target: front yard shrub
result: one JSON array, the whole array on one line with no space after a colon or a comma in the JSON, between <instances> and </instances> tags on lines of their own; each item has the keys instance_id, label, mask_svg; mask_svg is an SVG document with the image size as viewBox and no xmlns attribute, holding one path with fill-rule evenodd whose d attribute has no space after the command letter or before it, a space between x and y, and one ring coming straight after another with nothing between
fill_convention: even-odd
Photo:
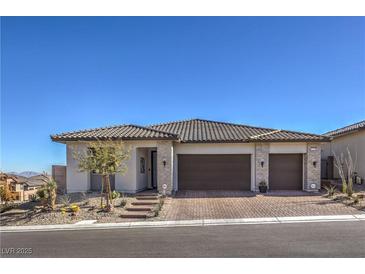
<instances>
[{"instance_id":1,"label":"front yard shrub","mask_svg":"<svg viewBox=\"0 0 365 274\"><path fill-rule=\"evenodd\" d=\"M163 197L162 196L159 200L159 202L154 209L154 213L155 217L158 217L160 212L161 211L165 201L165 198Z\"/></svg>"},{"instance_id":2,"label":"front yard shrub","mask_svg":"<svg viewBox=\"0 0 365 274\"><path fill-rule=\"evenodd\" d=\"M64 207L68 207L70 205L71 201L71 199L69 195L65 194L64 195L60 197L60 202Z\"/></svg>"},{"instance_id":3,"label":"front yard shrub","mask_svg":"<svg viewBox=\"0 0 365 274\"><path fill-rule=\"evenodd\" d=\"M74 216L78 214L80 210L80 209L79 205L75 204L73 204L70 206L71 212L72 210L72 215L74 215Z\"/></svg>"},{"instance_id":4,"label":"front yard shrub","mask_svg":"<svg viewBox=\"0 0 365 274\"><path fill-rule=\"evenodd\" d=\"M114 190L111 194L112 201L113 200L118 199L120 197L120 193Z\"/></svg>"},{"instance_id":5,"label":"front yard shrub","mask_svg":"<svg viewBox=\"0 0 365 274\"><path fill-rule=\"evenodd\" d=\"M119 206L123 208L124 207L127 205L127 199L123 192L121 193L118 192L119 196L120 197L122 198Z\"/></svg>"},{"instance_id":6,"label":"front yard shrub","mask_svg":"<svg viewBox=\"0 0 365 274\"><path fill-rule=\"evenodd\" d=\"M43 205L47 205L47 207L53 210L55 209L57 193L57 183L51 178L47 178L49 179L44 180L45 182L44 186L37 191L37 194L41 201L42 201ZM48 177L47 174L46 177Z\"/></svg>"},{"instance_id":7,"label":"front yard shrub","mask_svg":"<svg viewBox=\"0 0 365 274\"><path fill-rule=\"evenodd\" d=\"M36 193L37 197L43 202L45 203L45 202L48 198L48 194L45 188L41 187L43 188L38 189Z\"/></svg>"},{"instance_id":8,"label":"front yard shrub","mask_svg":"<svg viewBox=\"0 0 365 274\"><path fill-rule=\"evenodd\" d=\"M30 195L30 197L29 197L31 202L36 202L40 199L39 198L37 194L32 194L34 195Z\"/></svg>"},{"instance_id":9,"label":"front yard shrub","mask_svg":"<svg viewBox=\"0 0 365 274\"><path fill-rule=\"evenodd\" d=\"M331 198L336 194L337 190L337 186L335 185L327 185L329 186L324 186L325 190L327 191L326 195L327 197Z\"/></svg>"},{"instance_id":10,"label":"front yard shrub","mask_svg":"<svg viewBox=\"0 0 365 274\"><path fill-rule=\"evenodd\" d=\"M126 206L127 202L127 199L123 198L120 203L120 207L122 207L122 208Z\"/></svg>"}]
</instances>

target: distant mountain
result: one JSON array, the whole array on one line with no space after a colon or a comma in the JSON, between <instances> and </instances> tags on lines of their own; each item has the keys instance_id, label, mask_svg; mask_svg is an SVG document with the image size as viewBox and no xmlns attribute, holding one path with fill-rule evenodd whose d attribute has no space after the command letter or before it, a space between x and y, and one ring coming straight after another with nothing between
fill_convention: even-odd
<instances>
[{"instance_id":1,"label":"distant mountain","mask_svg":"<svg viewBox=\"0 0 365 274\"><path fill-rule=\"evenodd\" d=\"M25 171L23 172L10 172L7 174L11 174L17 176L27 177L27 178L31 177L42 174L37 172L31 171Z\"/></svg>"}]
</instances>

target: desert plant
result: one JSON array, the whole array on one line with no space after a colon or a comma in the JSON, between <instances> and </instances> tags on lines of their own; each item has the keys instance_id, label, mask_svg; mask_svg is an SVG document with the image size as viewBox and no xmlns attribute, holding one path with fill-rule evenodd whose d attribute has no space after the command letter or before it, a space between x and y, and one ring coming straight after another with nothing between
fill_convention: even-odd
<instances>
[{"instance_id":1,"label":"desert plant","mask_svg":"<svg viewBox=\"0 0 365 274\"><path fill-rule=\"evenodd\" d=\"M344 155L342 152L339 157L334 151L333 151L335 162L334 160L334 164L338 171L342 182L342 191L343 193L347 193L349 197L352 196L353 192L353 178L355 171L357 163L357 152L356 155L355 160L354 162L348 146L346 150L347 152L347 157L344 157ZM343 165L346 165L346 169L345 171L345 166Z\"/></svg>"},{"instance_id":2,"label":"desert plant","mask_svg":"<svg viewBox=\"0 0 365 274\"><path fill-rule=\"evenodd\" d=\"M126 206L127 204L127 199L125 195L123 194L125 193L121 193L121 198L120 207L122 207L122 208Z\"/></svg>"},{"instance_id":3,"label":"desert plant","mask_svg":"<svg viewBox=\"0 0 365 274\"><path fill-rule=\"evenodd\" d=\"M335 185L327 185L329 186L324 186L324 189L327 191L326 196L330 198L332 198L335 194L337 191L337 186Z\"/></svg>"},{"instance_id":4,"label":"desert plant","mask_svg":"<svg viewBox=\"0 0 365 274\"><path fill-rule=\"evenodd\" d=\"M38 189L36 193L37 197L43 202L47 200L48 198L48 194L45 188L43 187L39 189Z\"/></svg>"},{"instance_id":5,"label":"desert plant","mask_svg":"<svg viewBox=\"0 0 365 274\"><path fill-rule=\"evenodd\" d=\"M156 206L155 205L154 212L155 217L159 216L159 212L161 211L163 206L165 202L165 198L161 198L160 197L159 202Z\"/></svg>"},{"instance_id":6,"label":"desert plant","mask_svg":"<svg viewBox=\"0 0 365 274\"><path fill-rule=\"evenodd\" d=\"M55 209L57 194L57 183L45 173L44 174L44 184L42 188L38 189L37 194L38 198L39 197L43 204L47 205L47 207L53 210Z\"/></svg>"},{"instance_id":7,"label":"desert plant","mask_svg":"<svg viewBox=\"0 0 365 274\"><path fill-rule=\"evenodd\" d=\"M79 205L75 204L72 204L70 207L71 210L73 215L77 215L80 210L80 209Z\"/></svg>"},{"instance_id":8,"label":"desert plant","mask_svg":"<svg viewBox=\"0 0 365 274\"><path fill-rule=\"evenodd\" d=\"M60 197L60 202L64 207L68 207L70 205L71 201L71 199L69 195L65 194L64 195Z\"/></svg>"},{"instance_id":9,"label":"desert plant","mask_svg":"<svg viewBox=\"0 0 365 274\"><path fill-rule=\"evenodd\" d=\"M64 207L60 209L61 212L64 216L67 212L67 208Z\"/></svg>"},{"instance_id":10,"label":"desert plant","mask_svg":"<svg viewBox=\"0 0 365 274\"><path fill-rule=\"evenodd\" d=\"M111 194L112 201L113 200L118 199L120 197L120 193L114 190Z\"/></svg>"},{"instance_id":11,"label":"desert plant","mask_svg":"<svg viewBox=\"0 0 365 274\"><path fill-rule=\"evenodd\" d=\"M45 187L45 189L48 195L48 199L47 204L48 202L48 207L52 209L53 210L55 209L57 194L57 185L56 181L51 178L46 182Z\"/></svg>"},{"instance_id":12,"label":"desert plant","mask_svg":"<svg viewBox=\"0 0 365 274\"><path fill-rule=\"evenodd\" d=\"M39 198L37 194L32 194L34 195L30 195L30 197L29 197L31 202L36 202L40 199Z\"/></svg>"},{"instance_id":13,"label":"desert plant","mask_svg":"<svg viewBox=\"0 0 365 274\"><path fill-rule=\"evenodd\" d=\"M127 169L125 162L129 157L129 150L127 150L122 142L109 140L103 141L98 140L93 142L88 142L88 148L85 150L78 149L76 145L73 148L73 156L79 163L79 171L89 171L102 176L101 204L101 208L103 208L103 202L104 188L105 190L106 205L105 210L110 211L113 209L111 193L110 178L109 176L118 173L124 174Z\"/></svg>"}]
</instances>

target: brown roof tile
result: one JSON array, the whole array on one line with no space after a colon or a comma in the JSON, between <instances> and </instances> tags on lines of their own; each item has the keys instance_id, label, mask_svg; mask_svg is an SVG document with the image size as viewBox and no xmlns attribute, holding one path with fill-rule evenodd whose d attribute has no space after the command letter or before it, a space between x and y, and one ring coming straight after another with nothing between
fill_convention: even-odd
<instances>
[{"instance_id":1,"label":"brown roof tile","mask_svg":"<svg viewBox=\"0 0 365 274\"><path fill-rule=\"evenodd\" d=\"M320 135L284 130L279 130L268 128L264 128L245 125L197 119L190 120L186 120L166 123L148 126L150 128L170 132L178 135L181 142L190 143L239 142L253 142L257 141L270 142L289 142L294 141L299 142L304 141L308 142L327 141L331 140L328 137Z\"/></svg>"},{"instance_id":2,"label":"brown roof tile","mask_svg":"<svg viewBox=\"0 0 365 274\"><path fill-rule=\"evenodd\" d=\"M354 124L347 126L325 133L324 135L328 136L335 137L351 133L352 132L357 131L363 129L365 129L365 120Z\"/></svg>"},{"instance_id":3,"label":"brown roof tile","mask_svg":"<svg viewBox=\"0 0 365 274\"><path fill-rule=\"evenodd\" d=\"M100 128L78 131L69 132L53 135L50 136L53 141L80 141L101 140L105 140L109 139L114 140L118 139L123 140L134 140L175 139L179 138L174 134L169 133L154 129L148 128L143 127L135 125L119 125L121 126L116 126Z\"/></svg>"},{"instance_id":4,"label":"brown roof tile","mask_svg":"<svg viewBox=\"0 0 365 274\"><path fill-rule=\"evenodd\" d=\"M156 140L163 139L178 140L184 143L220 143L225 142L229 143L248 142L298 142L302 141L311 142L315 142L330 141L329 137L313 134L291 131L257 127L245 125L197 119L178 121L153 125L144 127L133 125L125 125L87 130L64 133L51 136L53 141L74 141L104 139L139 140Z\"/></svg>"}]
</instances>

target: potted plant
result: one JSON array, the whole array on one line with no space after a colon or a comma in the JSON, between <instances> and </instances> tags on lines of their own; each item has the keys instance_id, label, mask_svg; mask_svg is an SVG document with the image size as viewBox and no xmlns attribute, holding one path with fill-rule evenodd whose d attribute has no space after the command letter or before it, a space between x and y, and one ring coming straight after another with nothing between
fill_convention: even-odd
<instances>
[{"instance_id":1,"label":"potted plant","mask_svg":"<svg viewBox=\"0 0 365 274\"><path fill-rule=\"evenodd\" d=\"M266 193L267 191L267 185L266 181L261 181L259 184L259 189L260 193Z\"/></svg>"}]
</instances>

